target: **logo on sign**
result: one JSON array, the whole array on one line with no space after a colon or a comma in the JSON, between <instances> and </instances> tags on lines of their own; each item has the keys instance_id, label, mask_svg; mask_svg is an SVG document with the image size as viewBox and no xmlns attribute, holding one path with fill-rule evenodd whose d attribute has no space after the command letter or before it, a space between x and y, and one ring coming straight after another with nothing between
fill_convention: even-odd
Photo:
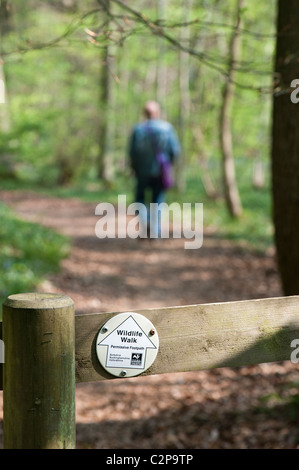
<instances>
[{"instance_id":1,"label":"logo on sign","mask_svg":"<svg viewBox=\"0 0 299 470\"><path fill-rule=\"evenodd\" d=\"M131 358L131 365L140 366L142 363L142 353L132 353Z\"/></svg>"}]
</instances>

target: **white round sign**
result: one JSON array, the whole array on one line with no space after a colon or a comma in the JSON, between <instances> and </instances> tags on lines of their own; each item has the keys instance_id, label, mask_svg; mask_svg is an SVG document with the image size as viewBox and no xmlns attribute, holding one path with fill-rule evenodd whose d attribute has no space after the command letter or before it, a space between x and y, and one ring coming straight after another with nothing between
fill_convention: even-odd
<instances>
[{"instance_id":1,"label":"white round sign","mask_svg":"<svg viewBox=\"0 0 299 470\"><path fill-rule=\"evenodd\" d=\"M131 377L139 375L150 367L155 360L158 352L159 344L158 334L152 323L143 315L132 312L126 312L115 315L103 325L98 334L96 344L96 351L98 359L104 369L111 374L118 377Z\"/></svg>"}]
</instances>

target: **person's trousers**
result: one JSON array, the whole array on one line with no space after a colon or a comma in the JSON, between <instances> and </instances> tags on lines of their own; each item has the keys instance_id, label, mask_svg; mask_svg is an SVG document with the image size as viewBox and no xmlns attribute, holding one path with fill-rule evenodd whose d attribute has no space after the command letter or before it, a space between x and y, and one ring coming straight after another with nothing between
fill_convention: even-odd
<instances>
[{"instance_id":1,"label":"person's trousers","mask_svg":"<svg viewBox=\"0 0 299 470\"><path fill-rule=\"evenodd\" d=\"M152 238L156 238L160 237L161 233L161 211L158 206L165 201L165 190L162 188L160 178L154 177L143 177L137 179L136 196L136 202L141 203L146 207L146 211L141 211L139 215L140 217L140 222L147 230L147 234ZM146 197L148 190L150 193L150 202L151 203L147 204Z\"/></svg>"}]
</instances>

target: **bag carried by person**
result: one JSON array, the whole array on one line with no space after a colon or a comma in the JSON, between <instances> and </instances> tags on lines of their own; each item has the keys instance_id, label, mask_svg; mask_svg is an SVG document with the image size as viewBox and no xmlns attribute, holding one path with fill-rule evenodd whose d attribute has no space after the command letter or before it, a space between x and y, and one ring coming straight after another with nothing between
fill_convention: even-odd
<instances>
[{"instance_id":1,"label":"bag carried by person","mask_svg":"<svg viewBox=\"0 0 299 470\"><path fill-rule=\"evenodd\" d=\"M157 160L160 166L161 186L165 189L169 189L174 186L174 177L172 165L171 163L163 153L159 152L156 155Z\"/></svg>"},{"instance_id":2,"label":"bag carried by person","mask_svg":"<svg viewBox=\"0 0 299 470\"><path fill-rule=\"evenodd\" d=\"M158 164L159 162L160 169L161 185L163 189L169 189L174 186L174 174L172 164L164 153L160 151L156 143L156 140L154 140L154 136L151 128L148 125L148 131L151 138L156 157Z\"/></svg>"}]
</instances>

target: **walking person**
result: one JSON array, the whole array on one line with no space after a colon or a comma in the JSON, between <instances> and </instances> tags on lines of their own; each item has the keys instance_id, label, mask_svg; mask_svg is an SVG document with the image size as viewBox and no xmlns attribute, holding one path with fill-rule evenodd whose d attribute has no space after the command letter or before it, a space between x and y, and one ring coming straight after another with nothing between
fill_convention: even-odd
<instances>
[{"instance_id":1,"label":"walking person","mask_svg":"<svg viewBox=\"0 0 299 470\"><path fill-rule=\"evenodd\" d=\"M179 157L181 149L177 135L172 125L168 122L160 118L160 107L158 103L154 101L148 101L144 107L144 121L135 125L130 137L129 148L129 155L131 167L135 173L136 183L135 202L141 203L146 205L146 194L148 190L151 192L151 202L158 204L165 202L165 193L168 188L169 184L164 182L161 174L161 158L165 165L172 166ZM158 238L161 234L161 213L153 215L153 211L150 212L147 207L146 216L146 220L141 220L151 238Z\"/></svg>"}]
</instances>

